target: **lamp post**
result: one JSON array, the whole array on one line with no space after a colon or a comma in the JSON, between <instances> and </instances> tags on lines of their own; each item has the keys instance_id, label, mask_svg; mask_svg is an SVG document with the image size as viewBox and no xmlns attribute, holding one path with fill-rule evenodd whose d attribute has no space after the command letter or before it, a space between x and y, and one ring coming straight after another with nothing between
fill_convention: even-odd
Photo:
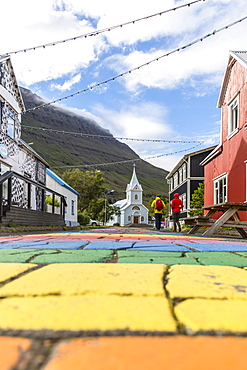
<instances>
[{"instance_id":1,"label":"lamp post","mask_svg":"<svg viewBox=\"0 0 247 370\"><path fill-rule=\"evenodd\" d=\"M106 190L104 191L105 201L105 206L104 221L104 225L106 225L107 217L107 210L106 206L107 202L107 195L115 193L114 192L114 190Z\"/></svg>"}]
</instances>

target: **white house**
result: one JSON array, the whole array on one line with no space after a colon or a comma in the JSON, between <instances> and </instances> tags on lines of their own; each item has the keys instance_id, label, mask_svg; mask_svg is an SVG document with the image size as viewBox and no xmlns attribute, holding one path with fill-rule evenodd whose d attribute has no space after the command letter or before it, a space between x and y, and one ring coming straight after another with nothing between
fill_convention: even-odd
<instances>
[{"instance_id":1,"label":"white house","mask_svg":"<svg viewBox=\"0 0 247 370\"><path fill-rule=\"evenodd\" d=\"M148 210L142 203L142 195L143 191L142 187L137 178L135 170L135 164L133 167L133 172L132 177L130 182L127 186L126 193L126 199L120 200L113 204L114 206L119 207L120 211L120 215L114 215L112 220L108 221L108 225L112 225L117 223L121 226L124 226L128 224L148 224Z\"/></svg>"},{"instance_id":2,"label":"white house","mask_svg":"<svg viewBox=\"0 0 247 370\"><path fill-rule=\"evenodd\" d=\"M10 57L0 57L0 166L1 176L9 171L18 174L23 177L12 176L11 183L11 198L12 203L21 207L36 210L42 210L43 206L43 200L44 188L46 184L46 176L45 171L48 164L27 144L21 138L21 115L25 112L25 108L15 75L13 69ZM3 184L3 198L7 198L7 185L5 181Z\"/></svg>"},{"instance_id":3,"label":"white house","mask_svg":"<svg viewBox=\"0 0 247 370\"><path fill-rule=\"evenodd\" d=\"M46 177L47 187L64 196L66 204L65 207L65 222L66 226L78 226L79 224L77 220L78 197L80 194L76 191L62 179L47 167L46 172ZM52 206L47 204L47 208L48 212L52 212ZM52 197L52 194L47 191L46 196Z\"/></svg>"},{"instance_id":4,"label":"white house","mask_svg":"<svg viewBox=\"0 0 247 370\"><path fill-rule=\"evenodd\" d=\"M8 218L13 223L25 225L35 224L40 225L64 225L65 199L62 193L56 192L55 189L48 189L46 182L46 168L49 167L48 163L27 144L21 138L21 117L25 112L25 108L22 97L14 72L10 57L0 57L0 222L6 222ZM46 193L51 193L54 200L55 195L59 200L60 205L59 214L49 214L46 212Z\"/></svg>"}]
</instances>

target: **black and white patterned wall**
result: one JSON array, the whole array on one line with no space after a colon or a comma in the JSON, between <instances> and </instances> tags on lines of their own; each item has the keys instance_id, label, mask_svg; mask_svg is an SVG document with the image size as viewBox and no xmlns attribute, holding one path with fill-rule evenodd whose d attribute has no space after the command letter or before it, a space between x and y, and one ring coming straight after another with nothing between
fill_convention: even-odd
<instances>
[{"instance_id":1,"label":"black and white patterned wall","mask_svg":"<svg viewBox=\"0 0 247 370\"><path fill-rule=\"evenodd\" d=\"M7 61L3 61L1 62L0 63L0 85L1 85L14 97L16 101L18 101L18 97L16 93L16 88L15 88L11 74L9 70L8 63Z\"/></svg>"},{"instance_id":2,"label":"black and white patterned wall","mask_svg":"<svg viewBox=\"0 0 247 370\"><path fill-rule=\"evenodd\" d=\"M20 167L13 169L18 173L25 176L29 179L34 181L38 181L45 185L46 179L46 167L35 157L25 151L20 147L19 142L21 135L21 124L17 114L11 105L0 96L0 145L4 145L7 150L7 158L4 158L4 162L8 163L12 167L15 162ZM8 60L0 60L0 84L7 92L13 96L18 105L21 100L19 95L18 88L15 84L15 78L9 64ZM16 205L23 208L28 208L28 187L27 182L17 177L12 177L12 204ZM36 186L35 193L36 204L31 207L38 210L42 210L43 198L42 190ZM14 113L14 131L11 133L12 137L8 135L9 115L10 111ZM9 162L8 158L13 160Z\"/></svg>"}]
</instances>

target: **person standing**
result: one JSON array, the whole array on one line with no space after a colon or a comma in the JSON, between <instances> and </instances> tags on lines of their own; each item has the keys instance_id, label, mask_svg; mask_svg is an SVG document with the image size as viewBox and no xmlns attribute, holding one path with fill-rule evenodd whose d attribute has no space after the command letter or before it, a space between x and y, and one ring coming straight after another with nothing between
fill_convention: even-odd
<instances>
[{"instance_id":1,"label":"person standing","mask_svg":"<svg viewBox=\"0 0 247 370\"><path fill-rule=\"evenodd\" d=\"M172 215L174 227L174 231L176 232L178 225L178 229L180 233L181 231L181 226L179 222L180 212L183 208L184 206L182 201L179 197L179 193L175 193L173 198L170 204L172 211Z\"/></svg>"},{"instance_id":2,"label":"person standing","mask_svg":"<svg viewBox=\"0 0 247 370\"><path fill-rule=\"evenodd\" d=\"M154 210L155 222L155 228L158 230L160 230L161 224L161 222L163 210L165 207L165 205L163 201L159 196L156 196L155 200L152 202L151 206Z\"/></svg>"}]
</instances>

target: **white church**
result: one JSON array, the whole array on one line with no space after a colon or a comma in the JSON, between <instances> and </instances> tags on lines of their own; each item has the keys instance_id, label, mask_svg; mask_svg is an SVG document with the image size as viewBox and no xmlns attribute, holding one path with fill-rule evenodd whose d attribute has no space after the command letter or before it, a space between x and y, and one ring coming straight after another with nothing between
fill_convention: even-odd
<instances>
[{"instance_id":1,"label":"white church","mask_svg":"<svg viewBox=\"0 0 247 370\"><path fill-rule=\"evenodd\" d=\"M118 223L121 227L130 224L148 224L148 210L142 203L142 195L143 191L142 187L137 178L135 170L135 164L133 167L133 172L132 177L130 182L127 186L126 193L126 199L120 200L115 203L114 206L119 207L120 211L120 215L114 215L112 219L106 224L111 225Z\"/></svg>"}]
</instances>

